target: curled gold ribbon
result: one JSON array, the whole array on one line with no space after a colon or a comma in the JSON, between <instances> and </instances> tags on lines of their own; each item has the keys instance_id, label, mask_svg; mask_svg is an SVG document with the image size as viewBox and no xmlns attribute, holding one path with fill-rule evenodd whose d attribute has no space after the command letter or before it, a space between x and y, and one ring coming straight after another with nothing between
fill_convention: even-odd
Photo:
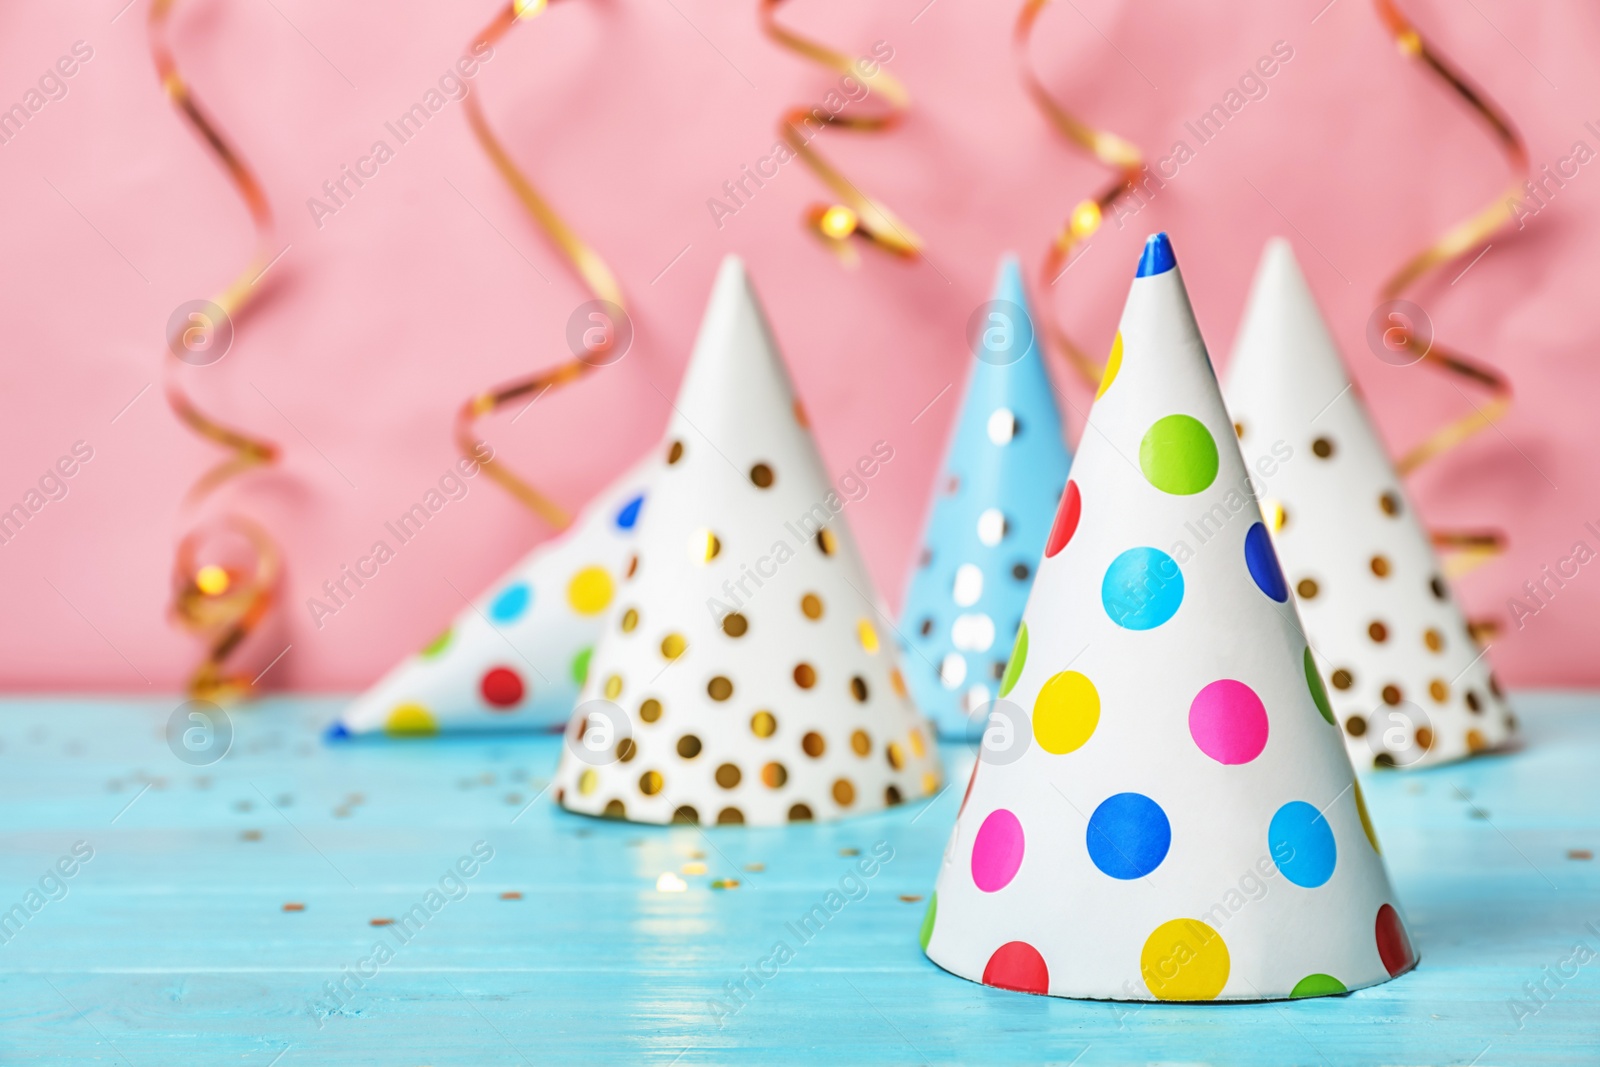
<instances>
[{"instance_id":1,"label":"curled gold ribbon","mask_svg":"<svg viewBox=\"0 0 1600 1067\"><path fill-rule=\"evenodd\" d=\"M1143 157L1134 145L1113 133L1091 127L1071 114L1045 87L1032 64L1029 47L1037 19L1050 0L1025 0L1014 28L1013 45L1024 88L1041 112L1068 140L1117 173L1096 195L1081 200L1059 227L1047 251L1040 271L1040 299L1035 302L1044 335L1088 385L1096 388L1102 381L1105 366L1077 345L1058 323L1047 293L1071 261L1073 252L1098 230L1104 218L1124 198L1133 193L1144 169Z\"/></svg>"},{"instance_id":2,"label":"curled gold ribbon","mask_svg":"<svg viewBox=\"0 0 1600 1067\"><path fill-rule=\"evenodd\" d=\"M763 32L779 46L882 94L885 109L862 114L837 113L818 107L795 106L783 114L778 129L787 145L837 198L833 204L813 204L805 212L806 225L849 266L858 262L853 247L848 243L853 236L907 260L920 257L924 240L883 204L868 198L859 188L809 144L824 127L863 133L888 133L900 124L912 100L906 88L877 62L853 57L793 32L777 22L777 10L786 0L761 0L760 15Z\"/></svg>"},{"instance_id":3,"label":"curled gold ribbon","mask_svg":"<svg viewBox=\"0 0 1600 1067\"><path fill-rule=\"evenodd\" d=\"M459 410L455 422L455 439L464 456L480 464L483 471L556 530L571 524L572 515L490 453L487 458L475 428L480 419L526 396L530 404L551 390L573 382L610 361L608 355L615 342L615 331L606 331L603 340L594 343L584 334L585 351L553 368L493 386L471 397ZM488 157L541 230L569 262L594 296L621 309L625 306L620 285L602 258L566 223L520 169L487 122L476 93L469 93L464 100L469 125ZM472 42L493 45L520 23L543 13L548 0L510 0Z\"/></svg>"},{"instance_id":4,"label":"curled gold ribbon","mask_svg":"<svg viewBox=\"0 0 1600 1067\"><path fill-rule=\"evenodd\" d=\"M280 554L273 538L258 522L230 514L194 529L179 541L174 561L172 613L183 627L208 642L207 654L188 680L187 692L198 699L233 700L250 694L254 683L227 670L227 662L272 609L280 568ZM151 55L164 92L215 155L250 212L257 240L249 264L212 301L231 322L255 297L255 284L269 265L274 216L258 179L196 98L182 77L165 35L175 0L153 0L147 24ZM195 481L185 498L185 508L193 508L233 478L278 461L279 449L272 441L226 424L201 410L176 380L178 337L168 337L168 359L163 360L166 398L177 417L190 431L229 453ZM204 554L209 540L230 534L243 541L254 559L221 563Z\"/></svg>"},{"instance_id":5,"label":"curled gold ribbon","mask_svg":"<svg viewBox=\"0 0 1600 1067\"><path fill-rule=\"evenodd\" d=\"M1381 286L1384 300L1396 299L1427 275L1482 245L1512 221L1504 206L1506 196L1519 197L1530 172L1527 148L1507 115L1423 38L1415 26L1393 0L1375 0L1376 11L1403 55L1418 62L1440 79L1489 129L1505 155L1513 176L1507 191L1473 215L1453 225L1428 246L1411 257ZM1449 451L1505 414L1510 409L1512 390L1508 378L1495 369L1434 341L1418 360L1487 392L1489 400L1470 414L1447 422L1402 456L1396 465L1402 477ZM1433 534L1434 544L1446 554L1446 571L1454 576L1466 573L1501 554L1507 545L1504 535L1496 531L1440 531ZM1406 326L1400 330L1407 347L1415 340Z\"/></svg>"}]
</instances>

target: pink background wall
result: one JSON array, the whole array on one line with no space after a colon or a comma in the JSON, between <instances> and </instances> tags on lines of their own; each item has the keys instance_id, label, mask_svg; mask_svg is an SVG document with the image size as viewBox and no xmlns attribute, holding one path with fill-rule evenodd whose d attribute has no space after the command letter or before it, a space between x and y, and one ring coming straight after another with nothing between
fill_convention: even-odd
<instances>
[{"instance_id":1,"label":"pink background wall","mask_svg":"<svg viewBox=\"0 0 1600 1067\"><path fill-rule=\"evenodd\" d=\"M820 100L833 79L767 43L750 2L604 0L562 4L511 35L475 81L494 123L545 189L620 274L638 331L627 359L487 434L505 458L541 467L556 498L576 505L659 435L718 259L733 250L750 262L829 462L842 467L880 437L897 455L850 517L882 589L897 604L956 391L913 425L916 412L965 370L964 325L1005 249L1020 251L1032 272L1051 227L1105 172L1054 137L1023 95L1010 60L1011 4L920 0L795 2L790 23L850 49L887 41L916 106L902 131L865 142L830 133L817 143L928 239L928 262L908 266L872 253L850 274L796 226L820 186L795 162L719 230L705 202L769 149L784 106ZM454 461L448 426L457 404L478 388L561 358L566 317L587 296L536 234L470 137L460 104L450 104L340 212L317 229L304 203L430 87L496 9L494 0L330 4L301 0L183 0L175 14L175 50L192 83L259 171L290 249L269 275L270 293L223 361L188 378L211 409L281 442L285 463L244 491L248 508L281 534L289 558L285 602L258 662L294 642L272 678L293 688L357 688L430 636L460 605L453 590L482 588L548 530L482 478L319 632L304 603ZM9 507L80 438L95 456L0 554L0 686L138 691L177 687L197 648L163 618L181 495L214 454L180 428L155 387L111 421L160 371L163 323L180 301L210 295L246 261L252 236L242 205L158 88L145 42L147 1L65 0L0 7L0 104L10 106L78 39L95 55L0 153L5 222L0 249L0 505ZM1262 241L1290 235L1392 447L1400 449L1466 404L1446 381L1372 359L1361 338L1378 283L1407 254L1502 187L1504 166L1492 143L1436 84L1394 52L1366 0L1310 0L1234 0L1204 4L1075 0L1047 11L1035 51L1049 81L1085 115L1160 155L1278 39L1295 49L1263 99L1250 103L1126 229L1106 228L1053 296L1073 330L1094 351L1106 349L1142 237L1158 228L1172 232L1209 345L1223 363ZM1590 164L1520 233L1503 239L1455 286L1441 280L1422 295L1442 336L1508 370L1519 394L1511 417L1413 480L1418 504L1437 523L1505 525L1514 551L1461 583L1465 602L1509 621L1506 601L1598 520L1594 401L1600 382L1595 300L1600 164ZM1600 115L1600 14L1588 4L1413 0L1414 17L1517 119L1537 165L1563 157ZM1504 678L1520 685L1600 682L1589 624L1600 604L1593 565L1493 651Z\"/></svg>"}]
</instances>

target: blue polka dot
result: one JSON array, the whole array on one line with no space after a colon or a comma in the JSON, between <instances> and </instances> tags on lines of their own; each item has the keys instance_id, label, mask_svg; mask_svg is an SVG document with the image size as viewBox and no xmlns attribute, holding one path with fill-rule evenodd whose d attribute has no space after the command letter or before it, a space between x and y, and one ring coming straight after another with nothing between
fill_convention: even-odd
<instances>
[{"instance_id":1,"label":"blue polka dot","mask_svg":"<svg viewBox=\"0 0 1600 1067\"><path fill-rule=\"evenodd\" d=\"M526 610L532 600L532 590L526 583L518 582L508 587L495 597L489 608L490 619L498 623L508 623L516 621Z\"/></svg>"},{"instance_id":2,"label":"blue polka dot","mask_svg":"<svg viewBox=\"0 0 1600 1067\"><path fill-rule=\"evenodd\" d=\"M1304 801L1292 801L1280 807L1270 822L1268 834L1270 852L1277 867L1290 881L1299 886L1313 888L1325 884L1333 873L1336 862L1336 842L1329 823L1316 807Z\"/></svg>"},{"instance_id":3,"label":"blue polka dot","mask_svg":"<svg viewBox=\"0 0 1600 1067\"><path fill-rule=\"evenodd\" d=\"M1123 552L1108 567L1102 583L1102 604L1112 621L1126 629L1145 630L1160 626L1175 614L1183 600L1184 584L1181 569L1171 556L1155 548L1137 547Z\"/></svg>"},{"instance_id":4,"label":"blue polka dot","mask_svg":"<svg viewBox=\"0 0 1600 1067\"><path fill-rule=\"evenodd\" d=\"M1280 604L1288 600L1288 589L1267 530L1263 523L1257 522L1247 532L1244 545L1245 559L1251 576L1261 591Z\"/></svg>"},{"instance_id":5,"label":"blue polka dot","mask_svg":"<svg viewBox=\"0 0 1600 1067\"><path fill-rule=\"evenodd\" d=\"M617 528L630 531L635 526L645 497L640 494L627 503L618 513L615 520Z\"/></svg>"},{"instance_id":6,"label":"blue polka dot","mask_svg":"<svg viewBox=\"0 0 1600 1067\"><path fill-rule=\"evenodd\" d=\"M1102 872L1114 878L1129 880L1143 877L1157 868L1168 852L1171 841L1170 824L1162 808L1147 796L1132 792L1113 795L1098 806L1089 820L1086 841L1091 860Z\"/></svg>"}]
</instances>

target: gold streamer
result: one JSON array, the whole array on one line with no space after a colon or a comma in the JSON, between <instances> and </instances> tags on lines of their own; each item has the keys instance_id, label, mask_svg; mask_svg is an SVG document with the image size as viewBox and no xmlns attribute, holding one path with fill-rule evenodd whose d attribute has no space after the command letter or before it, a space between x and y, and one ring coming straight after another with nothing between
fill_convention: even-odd
<instances>
[{"instance_id":1,"label":"gold streamer","mask_svg":"<svg viewBox=\"0 0 1600 1067\"><path fill-rule=\"evenodd\" d=\"M1041 319L1042 333L1090 387L1097 387L1103 378L1104 364L1090 356L1071 339L1057 321L1047 293L1072 260L1072 253L1100 227L1104 218L1124 198L1133 193L1144 168L1143 158L1137 148L1117 135L1089 126L1072 115L1045 87L1032 65L1029 47L1037 19L1050 0L1025 0L1014 28L1013 44L1023 84L1039 110L1067 139L1117 173L1096 195L1080 201L1060 226L1044 258L1040 275L1040 296L1034 313Z\"/></svg>"},{"instance_id":2,"label":"gold streamer","mask_svg":"<svg viewBox=\"0 0 1600 1067\"><path fill-rule=\"evenodd\" d=\"M921 255L924 240L885 206L868 198L860 189L810 145L810 140L827 127L862 133L886 133L899 126L911 102L908 90L876 61L856 58L799 35L777 23L777 10L786 0L761 0L760 16L763 30L775 43L803 58L861 83L868 89L882 93L886 109L866 114L835 113L818 107L795 106L783 114L778 129L786 144L817 176L836 198L833 204L814 204L805 211L806 225L848 266L859 262L850 240L854 236L901 258L916 259ZM817 128L807 131L808 122Z\"/></svg>"},{"instance_id":3,"label":"gold streamer","mask_svg":"<svg viewBox=\"0 0 1600 1067\"><path fill-rule=\"evenodd\" d=\"M478 420L525 396L530 404L549 391L571 383L610 361L609 354L616 342L615 330L608 330L600 343L591 343L587 333L584 337L585 352L552 368L491 387L471 397L456 414L455 431L457 446L492 478L555 529L565 529L573 520L569 513L494 456L483 458L482 442L475 432ZM489 126L475 91L466 96L464 104L472 131L493 164L549 240L565 256L596 299L605 301L621 309L625 307L621 288L603 259L563 220L521 170ZM544 12L547 0L510 0L472 43L493 45L519 24Z\"/></svg>"},{"instance_id":4,"label":"gold streamer","mask_svg":"<svg viewBox=\"0 0 1600 1067\"><path fill-rule=\"evenodd\" d=\"M227 671L227 662L271 610L280 568L280 555L274 540L260 524L230 513L192 530L178 542L174 563L172 612L183 627L208 642L207 653L190 678L186 689L192 697L225 701L248 696L254 682ZM273 214L259 181L184 81L165 36L174 0L153 0L148 20L149 45L160 83L171 101L216 156L250 212L257 240L250 262L213 301L231 324L255 297L255 284L270 264ZM280 452L273 442L226 424L202 411L175 379L181 336L168 337L169 360L163 360L166 399L184 426L229 453L197 480L186 495L185 508L194 508L224 484L254 468L275 464ZM203 550L230 535L247 547L250 558L213 558Z\"/></svg>"},{"instance_id":5,"label":"gold streamer","mask_svg":"<svg viewBox=\"0 0 1600 1067\"><path fill-rule=\"evenodd\" d=\"M1529 156L1524 142L1504 113L1422 37L1416 27L1392 0L1375 0L1376 11L1404 55L1421 63L1437 77L1489 128L1505 155L1514 176L1508 189L1479 211L1454 225L1407 261L1382 285L1381 294L1385 300L1397 299L1427 275L1485 243L1512 220L1504 205L1507 196L1519 197L1529 174ZM1501 372L1434 341L1418 360L1488 392L1486 405L1445 424L1401 457L1396 467L1403 477L1450 450L1504 415L1510 406L1512 390L1509 380ZM1447 554L1446 569L1453 576L1467 573L1505 551L1506 537L1497 531L1476 532L1440 531L1433 535L1435 545ZM1415 342L1408 327L1398 327L1407 348Z\"/></svg>"}]
</instances>

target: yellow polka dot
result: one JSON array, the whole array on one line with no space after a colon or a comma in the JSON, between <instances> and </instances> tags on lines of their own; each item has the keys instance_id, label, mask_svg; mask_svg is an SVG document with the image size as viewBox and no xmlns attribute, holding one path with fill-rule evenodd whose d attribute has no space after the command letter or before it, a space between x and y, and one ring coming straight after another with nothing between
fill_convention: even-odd
<instances>
[{"instance_id":1,"label":"yellow polka dot","mask_svg":"<svg viewBox=\"0 0 1600 1067\"><path fill-rule=\"evenodd\" d=\"M591 795L598 786L598 775L595 769L590 768L583 771L579 778L578 787L580 794L586 796Z\"/></svg>"},{"instance_id":2,"label":"yellow polka dot","mask_svg":"<svg viewBox=\"0 0 1600 1067\"><path fill-rule=\"evenodd\" d=\"M567 596L570 605L579 615L595 615L604 610L610 603L613 593L613 582L609 573L601 566L588 566L577 572L568 583Z\"/></svg>"},{"instance_id":3,"label":"yellow polka dot","mask_svg":"<svg viewBox=\"0 0 1600 1067\"><path fill-rule=\"evenodd\" d=\"M1097 399L1105 394L1112 384L1119 373L1123 355L1123 341L1119 330L1115 337L1096 395Z\"/></svg>"},{"instance_id":4,"label":"yellow polka dot","mask_svg":"<svg viewBox=\"0 0 1600 1067\"><path fill-rule=\"evenodd\" d=\"M721 552L721 541L714 532L708 529L699 529L690 536L688 550L691 561L698 564L707 564Z\"/></svg>"},{"instance_id":5,"label":"yellow polka dot","mask_svg":"<svg viewBox=\"0 0 1600 1067\"><path fill-rule=\"evenodd\" d=\"M859 641L863 649L870 654L876 654L880 647L878 634L870 621L865 618L860 618L857 624L857 632Z\"/></svg>"},{"instance_id":6,"label":"yellow polka dot","mask_svg":"<svg viewBox=\"0 0 1600 1067\"><path fill-rule=\"evenodd\" d=\"M437 723L427 709L417 704L410 703L397 706L390 714L386 722L386 729L389 734L399 736L414 736L431 735L438 732Z\"/></svg>"},{"instance_id":7,"label":"yellow polka dot","mask_svg":"<svg viewBox=\"0 0 1600 1067\"><path fill-rule=\"evenodd\" d=\"M1354 784L1354 796L1360 823L1369 842L1376 852L1381 853L1381 849L1372 826L1369 815L1359 783Z\"/></svg>"},{"instance_id":8,"label":"yellow polka dot","mask_svg":"<svg viewBox=\"0 0 1600 1067\"><path fill-rule=\"evenodd\" d=\"M921 782L924 795L933 795L939 790L940 784L940 779L938 774L931 771L926 771L922 776Z\"/></svg>"},{"instance_id":9,"label":"yellow polka dot","mask_svg":"<svg viewBox=\"0 0 1600 1067\"><path fill-rule=\"evenodd\" d=\"M606 698L614 700L621 694L623 687L623 682L620 676L613 674L606 679L603 691Z\"/></svg>"},{"instance_id":10,"label":"yellow polka dot","mask_svg":"<svg viewBox=\"0 0 1600 1067\"><path fill-rule=\"evenodd\" d=\"M660 648L662 655L669 660L674 660L683 654L687 648L687 642L683 635L676 633L670 633L662 640Z\"/></svg>"},{"instance_id":11,"label":"yellow polka dot","mask_svg":"<svg viewBox=\"0 0 1600 1067\"><path fill-rule=\"evenodd\" d=\"M922 733L919 729L913 728L910 733L909 739L911 748L913 755L919 758L925 755L926 749Z\"/></svg>"},{"instance_id":12,"label":"yellow polka dot","mask_svg":"<svg viewBox=\"0 0 1600 1067\"><path fill-rule=\"evenodd\" d=\"M1100 713L1100 700L1097 690L1087 677L1075 671L1063 671L1051 677L1043 686L1035 702L1033 720L1034 736L1043 749L1053 754L1064 754L1078 749L1091 737L1097 726Z\"/></svg>"},{"instance_id":13,"label":"yellow polka dot","mask_svg":"<svg viewBox=\"0 0 1600 1067\"><path fill-rule=\"evenodd\" d=\"M1206 923L1192 919L1175 919L1158 926L1147 939L1141 953L1141 970L1146 986L1157 999L1168 1001L1199 1001L1216 999L1226 985L1230 968L1229 952L1220 934Z\"/></svg>"}]
</instances>

